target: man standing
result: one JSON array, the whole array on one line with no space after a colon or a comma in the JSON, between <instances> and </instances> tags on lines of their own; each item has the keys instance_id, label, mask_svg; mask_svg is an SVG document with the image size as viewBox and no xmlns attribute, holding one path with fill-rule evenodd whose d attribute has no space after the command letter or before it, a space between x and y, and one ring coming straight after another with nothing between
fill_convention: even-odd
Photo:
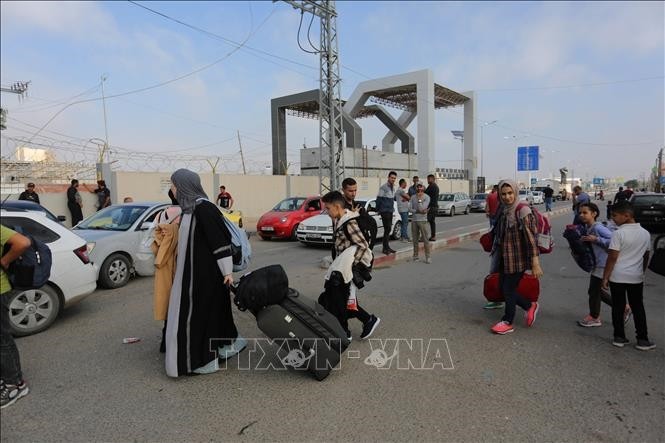
<instances>
[{"instance_id":1,"label":"man standing","mask_svg":"<svg viewBox=\"0 0 665 443\"><path fill-rule=\"evenodd\" d=\"M546 188L543 190L543 194L545 198L545 202L546 212L551 212L552 210L552 201L554 190L550 187L549 183Z\"/></svg>"},{"instance_id":2,"label":"man standing","mask_svg":"<svg viewBox=\"0 0 665 443\"><path fill-rule=\"evenodd\" d=\"M72 217L72 227L76 226L83 218L82 211L82 199L78 190L79 183L77 179L71 179L71 185L67 191L67 205Z\"/></svg>"},{"instance_id":3,"label":"man standing","mask_svg":"<svg viewBox=\"0 0 665 443\"><path fill-rule=\"evenodd\" d=\"M392 219L394 211L395 191L394 183L395 183L397 176L396 171L390 171L388 175L388 179L386 183L380 187L376 198L377 206L377 212L380 214L383 226L383 254L389 254L397 252L390 248L389 242L392 225Z\"/></svg>"},{"instance_id":4,"label":"man standing","mask_svg":"<svg viewBox=\"0 0 665 443\"><path fill-rule=\"evenodd\" d=\"M616 193L612 203L614 205L618 203L623 201L627 201L628 197L622 186L620 186L617 193Z\"/></svg>"},{"instance_id":5,"label":"man standing","mask_svg":"<svg viewBox=\"0 0 665 443\"><path fill-rule=\"evenodd\" d=\"M574 217L573 224L583 224L579 217L580 205L592 202L588 194L582 191L582 187L578 185L573 188L573 209L575 214Z\"/></svg>"},{"instance_id":6,"label":"man standing","mask_svg":"<svg viewBox=\"0 0 665 443\"><path fill-rule=\"evenodd\" d=\"M427 217L427 221L429 222L430 226L431 236L428 241L436 241L436 216L438 208L438 204L439 188L436 182L434 174L428 174L427 179L428 185L425 192L429 197L430 199Z\"/></svg>"},{"instance_id":7,"label":"man standing","mask_svg":"<svg viewBox=\"0 0 665 443\"><path fill-rule=\"evenodd\" d=\"M231 209L234 201L230 193L227 192L225 186L223 185L219 187L220 192L217 197L217 204L221 207L227 209Z\"/></svg>"},{"instance_id":8,"label":"man standing","mask_svg":"<svg viewBox=\"0 0 665 443\"><path fill-rule=\"evenodd\" d=\"M417 176L413 176L413 184L409 187L408 191L408 195L411 196L415 195L417 192L417 186L419 182L419 177Z\"/></svg>"},{"instance_id":9,"label":"man standing","mask_svg":"<svg viewBox=\"0 0 665 443\"><path fill-rule=\"evenodd\" d=\"M431 250L429 240L430 235L427 217L429 205L429 196L424 193L424 185L420 182L417 186L417 192L410 200L410 208L413 213L412 228L413 250L413 260L416 261L419 259L419 238L423 238L425 254L425 264L431 264L430 253Z\"/></svg>"},{"instance_id":10,"label":"man standing","mask_svg":"<svg viewBox=\"0 0 665 443\"><path fill-rule=\"evenodd\" d=\"M35 191L35 184L31 182L26 185L27 186L26 190L20 194L18 200L25 200L34 202L38 204L40 204L40 200L38 195Z\"/></svg>"},{"instance_id":11,"label":"man standing","mask_svg":"<svg viewBox=\"0 0 665 443\"><path fill-rule=\"evenodd\" d=\"M97 180L98 188L94 192L97 196L98 203L97 204L98 211L102 209L111 205L111 201L110 190L107 188L104 180Z\"/></svg>"},{"instance_id":12,"label":"man standing","mask_svg":"<svg viewBox=\"0 0 665 443\"><path fill-rule=\"evenodd\" d=\"M409 213L410 197L407 190L406 186L407 184L405 179L399 179L399 187L395 193L396 197L395 197L397 204L397 209L401 219L401 240L404 242L408 242L410 241L407 228L409 221Z\"/></svg>"},{"instance_id":13,"label":"man standing","mask_svg":"<svg viewBox=\"0 0 665 443\"><path fill-rule=\"evenodd\" d=\"M498 189L498 185L494 185L492 190L490 194L486 198L486 204L485 209L486 215L489 219L490 227L493 227L495 224L497 216L497 212L499 205Z\"/></svg>"},{"instance_id":14,"label":"man standing","mask_svg":"<svg viewBox=\"0 0 665 443\"><path fill-rule=\"evenodd\" d=\"M30 246L30 239L0 224L0 247L3 252L6 244L10 247L0 260L0 373L1 377L0 384L0 408L3 409L12 404L22 397L28 394L29 390L27 385L22 376L19 353L10 329L9 310L8 301L10 292L12 288L6 272L10 264L22 255L25 250Z\"/></svg>"}]
</instances>

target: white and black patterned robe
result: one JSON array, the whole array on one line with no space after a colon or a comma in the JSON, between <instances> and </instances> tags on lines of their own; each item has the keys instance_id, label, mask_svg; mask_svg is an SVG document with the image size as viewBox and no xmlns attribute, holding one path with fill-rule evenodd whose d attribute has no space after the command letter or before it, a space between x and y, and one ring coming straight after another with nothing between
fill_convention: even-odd
<instances>
[{"instance_id":1,"label":"white and black patterned robe","mask_svg":"<svg viewBox=\"0 0 665 443\"><path fill-rule=\"evenodd\" d=\"M177 262L173 285L171 289L166 334L166 374L173 377L189 374L217 358L217 348L231 343L238 335L233 319L229 289L223 283L223 276L232 273L231 237L218 208L208 200L199 199L192 214L183 214L179 230Z\"/></svg>"}]
</instances>

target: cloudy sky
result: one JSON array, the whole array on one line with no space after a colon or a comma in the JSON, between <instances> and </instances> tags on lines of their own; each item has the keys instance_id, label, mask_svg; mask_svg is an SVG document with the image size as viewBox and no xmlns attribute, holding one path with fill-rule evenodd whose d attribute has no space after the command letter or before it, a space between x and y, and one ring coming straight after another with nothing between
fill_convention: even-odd
<instances>
[{"instance_id":1,"label":"cloudy sky","mask_svg":"<svg viewBox=\"0 0 665 443\"><path fill-rule=\"evenodd\" d=\"M318 58L298 48L299 12L282 2L138 2L183 23L178 23L128 2L1 2L1 85L30 79L29 96L21 102L13 94L2 93L2 107L9 110L8 129L3 131L2 154L11 153L17 139L31 139L35 143L59 145L58 157L76 161L95 144L84 141L105 136L99 77L105 74L109 143L120 152L169 152L173 156L201 155L222 156L223 171L239 170L237 130L239 130L250 170L259 171L270 162L270 98L318 87ZM664 11L663 2L532 2L337 2L344 99L360 81L427 68L434 70L435 82L458 91L477 90L479 123L498 120L484 129L484 171L490 180L513 174L516 145L540 145L543 152L541 177L566 165L581 177L599 176L633 178L648 173L665 141L664 80ZM450 134L450 129L462 129L462 107L436 113L436 161L438 167L456 167L459 162L459 143ZM287 123L289 160L297 171L301 144L317 146L318 122L289 116ZM363 143L378 146L385 131L377 119L363 119ZM309 18L305 15L299 40L306 47ZM319 38L316 21L310 33L315 44ZM30 135L52 119L36 138ZM234 42L247 45L238 50Z\"/></svg>"}]
</instances>

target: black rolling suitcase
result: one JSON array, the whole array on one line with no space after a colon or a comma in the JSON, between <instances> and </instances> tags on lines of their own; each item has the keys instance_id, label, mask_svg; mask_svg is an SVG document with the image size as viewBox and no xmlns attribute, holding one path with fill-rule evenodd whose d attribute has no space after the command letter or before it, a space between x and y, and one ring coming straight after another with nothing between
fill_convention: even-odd
<instances>
[{"instance_id":1,"label":"black rolling suitcase","mask_svg":"<svg viewBox=\"0 0 665 443\"><path fill-rule=\"evenodd\" d=\"M260 308L244 306L241 300L236 296L234 301L240 310L250 309L256 317L259 329L283 348L290 351L282 360L283 363L297 368L307 368L319 382L326 378L334 367L338 366L342 354L350 343L343 329L336 318L315 301L301 295L294 289L289 288L287 283L286 295L279 303L266 305ZM256 287L250 279L266 278L261 269L241 278L239 286ZM271 292L276 291L281 292L282 288L271 285L266 285ZM277 268L272 267L270 275L278 275ZM259 295L258 299L266 299ZM281 275L279 281L283 282Z\"/></svg>"}]
</instances>

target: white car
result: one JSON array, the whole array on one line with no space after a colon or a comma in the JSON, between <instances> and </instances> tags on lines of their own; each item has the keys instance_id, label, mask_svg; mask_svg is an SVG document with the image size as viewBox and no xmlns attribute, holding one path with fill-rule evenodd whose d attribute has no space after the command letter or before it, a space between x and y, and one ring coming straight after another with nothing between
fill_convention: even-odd
<instances>
[{"instance_id":1,"label":"white car","mask_svg":"<svg viewBox=\"0 0 665 443\"><path fill-rule=\"evenodd\" d=\"M296 232L296 236L299 241L305 245L328 244L333 243L333 232L332 221L328 214L323 213L304 220L299 226ZM362 198L356 199L356 204L365 208L368 214L372 216L376 222L378 227L377 238L382 238L384 232L381 217L376 211L376 197L370 198ZM397 207L395 202L392 220L392 226L390 231L392 239L401 239L401 217L397 211Z\"/></svg>"},{"instance_id":2,"label":"white car","mask_svg":"<svg viewBox=\"0 0 665 443\"><path fill-rule=\"evenodd\" d=\"M519 190L519 195L518 193L519 201L524 201L528 203L529 205L533 205L534 203L534 196L532 191L530 191L522 189L523 190Z\"/></svg>"},{"instance_id":3,"label":"white car","mask_svg":"<svg viewBox=\"0 0 665 443\"><path fill-rule=\"evenodd\" d=\"M9 315L10 325L13 335L24 336L40 332L48 328L55 320L61 311L84 298L96 289L97 269L89 260L86 241L62 225L49 219L43 212L23 211L16 211L9 209L0 210L2 224L22 234L28 234L48 245L52 254L51 274L47 284L37 289L12 291L9 301Z\"/></svg>"},{"instance_id":4,"label":"white car","mask_svg":"<svg viewBox=\"0 0 665 443\"><path fill-rule=\"evenodd\" d=\"M544 204L544 196L542 192L540 191L532 191L533 199L533 204Z\"/></svg>"}]
</instances>

